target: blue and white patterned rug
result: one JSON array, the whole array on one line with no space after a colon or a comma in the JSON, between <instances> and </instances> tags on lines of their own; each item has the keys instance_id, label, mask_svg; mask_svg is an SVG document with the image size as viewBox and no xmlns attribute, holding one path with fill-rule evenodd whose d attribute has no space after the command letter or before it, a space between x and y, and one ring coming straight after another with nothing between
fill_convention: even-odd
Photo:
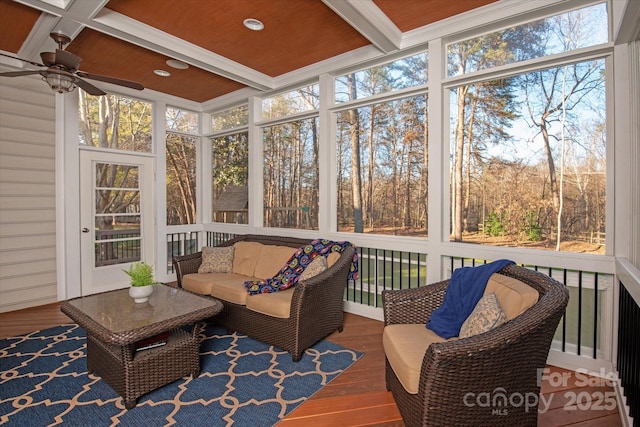
<instances>
[{"instance_id":1,"label":"blue and white patterned rug","mask_svg":"<svg viewBox=\"0 0 640 427\"><path fill-rule=\"evenodd\" d=\"M363 354L323 340L306 351L299 363L292 362L290 354L239 334L227 335L223 328L207 324L201 348L201 375L194 379L186 377L141 397L136 407L127 411L120 396L97 376L88 374L86 367L86 339L84 330L73 324L42 330L22 336L0 340L0 424L10 426L44 426L53 425L76 426L159 426L163 425L194 426L272 426L358 360Z\"/></svg>"}]
</instances>

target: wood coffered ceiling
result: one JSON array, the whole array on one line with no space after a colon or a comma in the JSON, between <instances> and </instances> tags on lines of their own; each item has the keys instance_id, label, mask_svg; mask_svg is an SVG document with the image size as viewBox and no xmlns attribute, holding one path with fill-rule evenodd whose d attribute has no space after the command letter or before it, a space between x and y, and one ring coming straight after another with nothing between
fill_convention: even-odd
<instances>
[{"instance_id":1,"label":"wood coffered ceiling","mask_svg":"<svg viewBox=\"0 0 640 427\"><path fill-rule=\"evenodd\" d=\"M62 31L73 39L66 49L82 58L81 71L141 82L148 89L200 103L246 88L262 91L292 84L314 75L309 69L322 69L323 64L334 64L337 56L345 66L401 49L405 35L433 23L491 3L496 0L215 0L181 0L178 4L173 0L136 1L131 0L0 0L0 51L40 63L39 52L55 50L55 44L47 37L50 31ZM242 23L245 18L254 18L264 22L264 31L249 31ZM167 59L178 59L190 65L186 70L172 69L165 64ZM159 77L152 72L157 69L163 69L171 73L171 77ZM95 85L109 91L108 86L95 81Z\"/></svg>"}]
</instances>

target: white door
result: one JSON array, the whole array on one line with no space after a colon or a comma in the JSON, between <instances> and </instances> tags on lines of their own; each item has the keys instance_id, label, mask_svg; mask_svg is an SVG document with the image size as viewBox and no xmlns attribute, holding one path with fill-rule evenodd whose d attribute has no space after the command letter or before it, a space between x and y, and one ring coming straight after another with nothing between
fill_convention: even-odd
<instances>
[{"instance_id":1,"label":"white door","mask_svg":"<svg viewBox=\"0 0 640 427\"><path fill-rule=\"evenodd\" d=\"M80 179L81 269L81 292L83 296L128 286L128 277L124 272L133 262L140 261L152 264L154 255L153 174L153 158L128 154L98 152L90 150L80 150Z\"/></svg>"}]
</instances>

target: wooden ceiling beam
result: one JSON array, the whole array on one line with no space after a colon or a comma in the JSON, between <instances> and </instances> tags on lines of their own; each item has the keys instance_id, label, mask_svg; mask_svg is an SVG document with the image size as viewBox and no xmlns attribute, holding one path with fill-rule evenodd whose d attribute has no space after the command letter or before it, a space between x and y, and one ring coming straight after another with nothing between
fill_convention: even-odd
<instances>
[{"instance_id":1,"label":"wooden ceiling beam","mask_svg":"<svg viewBox=\"0 0 640 427\"><path fill-rule=\"evenodd\" d=\"M149 50L159 53L221 76L260 90L268 90L274 87L273 78L229 59L135 20L104 7L87 26L96 30L129 42Z\"/></svg>"},{"instance_id":2,"label":"wooden ceiling beam","mask_svg":"<svg viewBox=\"0 0 640 427\"><path fill-rule=\"evenodd\" d=\"M57 18L53 25L49 22L42 28L35 26L38 37L33 37L33 43L29 43L27 59L39 61L39 52L56 48L48 45L50 41L48 33L53 30L61 30L73 39L84 26L128 42L157 53L162 54L215 74L260 90L269 90L275 88L273 78L222 56L204 49L106 8L107 0L84 0L80 2L73 2L67 11L42 0L16 0L25 5L40 10Z\"/></svg>"}]
</instances>

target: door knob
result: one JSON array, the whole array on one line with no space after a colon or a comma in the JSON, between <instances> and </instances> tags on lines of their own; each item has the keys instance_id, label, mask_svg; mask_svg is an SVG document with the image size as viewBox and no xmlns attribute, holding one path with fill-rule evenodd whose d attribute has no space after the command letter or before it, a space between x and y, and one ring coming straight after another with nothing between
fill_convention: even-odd
<instances>
[{"instance_id":1,"label":"door knob","mask_svg":"<svg viewBox=\"0 0 640 427\"><path fill-rule=\"evenodd\" d=\"M85 227L83 229L82 227L82 232L84 233L88 233L89 231L89 229Z\"/></svg>"}]
</instances>

